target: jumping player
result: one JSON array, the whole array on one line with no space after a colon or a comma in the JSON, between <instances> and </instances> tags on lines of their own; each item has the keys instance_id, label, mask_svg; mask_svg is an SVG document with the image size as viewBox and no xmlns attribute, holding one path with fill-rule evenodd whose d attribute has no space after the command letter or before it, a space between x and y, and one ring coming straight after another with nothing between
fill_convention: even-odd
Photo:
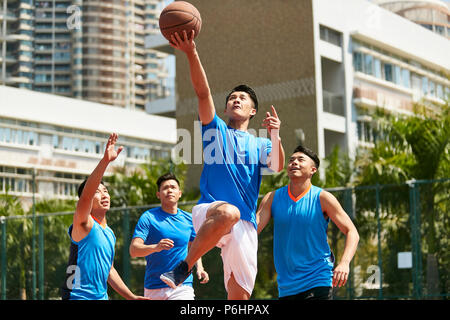
<instances>
[{"instance_id":1,"label":"jumping player","mask_svg":"<svg viewBox=\"0 0 450 320\"><path fill-rule=\"evenodd\" d=\"M356 251L359 240L358 232L351 220L334 196L330 193L311 184L311 178L318 169L321 162L314 152L302 146L298 146L288 161L288 174L290 181L288 185L267 194L263 198L257 213L258 225L258 234L262 231L272 216L274 223L273 249L274 255L274 262L277 273L278 290L280 299L332 299L332 287L345 285L349 272L349 264ZM334 258L327 241L327 228L330 218L346 236L345 248L339 263L333 272Z\"/></svg>"},{"instance_id":2,"label":"jumping player","mask_svg":"<svg viewBox=\"0 0 450 320\"><path fill-rule=\"evenodd\" d=\"M257 227L255 215L261 179L261 168L269 166L273 171L280 172L284 165L284 153L279 135L280 121L272 105L272 114L267 113L263 123L272 139L257 138L247 132L250 119L257 113L258 105L256 94L250 87L243 85L234 88L227 97L224 114L229 119L227 124L217 115L206 75L201 63L194 40L194 31L188 37L185 31L183 41L177 33L172 36L172 46L186 54L189 63L191 80L198 99L198 114L202 125L204 164L200 182L201 197L197 205L192 209L193 222L197 235L186 258L173 270L160 276L171 287L179 286L189 274L194 264L201 256L216 246L220 247L224 269L224 282L228 295L228 299L249 299L253 290L257 269Z\"/></svg>"}]
</instances>

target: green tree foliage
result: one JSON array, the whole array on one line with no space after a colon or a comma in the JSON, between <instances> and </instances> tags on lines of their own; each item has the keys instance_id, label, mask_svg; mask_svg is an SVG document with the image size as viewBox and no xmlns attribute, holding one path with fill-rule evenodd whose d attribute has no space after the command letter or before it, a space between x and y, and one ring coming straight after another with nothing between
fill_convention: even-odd
<instances>
[{"instance_id":1,"label":"green tree foliage","mask_svg":"<svg viewBox=\"0 0 450 320\"><path fill-rule=\"evenodd\" d=\"M44 261L44 299L55 298L60 298L60 288L65 278L66 271L69 253L70 241L68 234L68 227L72 224L73 218L73 214L66 214L62 215L57 214L53 215L49 215L43 218L44 246L44 251L43 255ZM76 207L76 200L44 199L36 203L36 214L61 213L74 212ZM28 214L31 215L31 208ZM40 233L37 227L37 233Z\"/></svg>"},{"instance_id":2,"label":"green tree foliage","mask_svg":"<svg viewBox=\"0 0 450 320\"><path fill-rule=\"evenodd\" d=\"M390 114L378 109L374 115L377 137L374 147L359 153L355 163L356 168L355 185L393 184L397 185L410 181L426 179L430 180L449 177L450 165L448 147L450 139L450 122L448 102L445 106L438 106L430 107L419 104L415 105L415 114L407 116L396 114ZM438 289L432 289L430 283L437 282L438 272L441 279L440 284L448 282L448 261L441 258L446 256L443 241L449 234L441 231L448 229L442 222L448 219L446 204L448 203L448 183L424 183L411 185L419 189L421 207L417 209L420 214L422 242L422 250L429 255L424 254L422 263L426 266L425 276L427 277L428 294L436 294ZM386 232L382 235L387 244L383 251L386 263L386 269L396 268L395 254L399 251L411 251L410 218L411 207L409 206L410 194L406 187L403 192L393 192L384 187L385 192L381 192L380 217L382 227ZM361 198L360 204L363 211L369 211L374 204ZM385 280L398 283L398 275L393 274ZM439 263L439 273L436 267ZM395 285L390 286L394 291Z\"/></svg>"},{"instance_id":3,"label":"green tree foliage","mask_svg":"<svg viewBox=\"0 0 450 320\"><path fill-rule=\"evenodd\" d=\"M31 236L32 224L30 220L26 219L13 219L6 222L7 232L6 240L7 254L7 269L15 272L8 272L6 279L7 284L15 284L12 286L8 286L7 295L16 299L27 299L27 287L29 288L30 277L29 267L30 263L31 243ZM0 195L0 216L4 216L8 217L15 216L21 216L25 213L18 197L6 193Z\"/></svg>"},{"instance_id":4,"label":"green tree foliage","mask_svg":"<svg viewBox=\"0 0 450 320\"><path fill-rule=\"evenodd\" d=\"M111 207L119 207L145 205L156 203L160 203L156 196L157 189L156 180L162 175L168 172L173 172L177 177L183 190L186 171L186 165L182 164L176 165L170 161L163 160L159 160L143 164L130 172L126 167L116 168L113 176L103 178L108 186L111 197Z\"/></svg>"}]
</instances>

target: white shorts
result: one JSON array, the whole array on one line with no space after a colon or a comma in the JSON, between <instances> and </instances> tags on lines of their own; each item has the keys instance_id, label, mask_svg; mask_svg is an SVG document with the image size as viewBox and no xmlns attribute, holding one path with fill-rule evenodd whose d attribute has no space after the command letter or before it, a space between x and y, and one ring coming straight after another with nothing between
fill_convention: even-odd
<instances>
[{"instance_id":1,"label":"white shorts","mask_svg":"<svg viewBox=\"0 0 450 320\"><path fill-rule=\"evenodd\" d=\"M156 289L150 289L144 288L144 296L153 300L194 300L194 296L195 298L193 287L186 285L182 285L174 289L167 287Z\"/></svg>"},{"instance_id":2,"label":"white shorts","mask_svg":"<svg viewBox=\"0 0 450 320\"><path fill-rule=\"evenodd\" d=\"M248 221L240 219L233 227L230 233L223 236L215 246L221 248L221 254L223 262L224 274L224 282L226 290L228 291L227 285L232 272L237 283L251 295L254 287L257 271L257 257L258 241L257 232L253 224ZM208 210L211 205L225 202L221 201L217 201L212 203L205 203L194 206L192 210L192 218L194 227L196 234L206 219L206 215Z\"/></svg>"}]
</instances>

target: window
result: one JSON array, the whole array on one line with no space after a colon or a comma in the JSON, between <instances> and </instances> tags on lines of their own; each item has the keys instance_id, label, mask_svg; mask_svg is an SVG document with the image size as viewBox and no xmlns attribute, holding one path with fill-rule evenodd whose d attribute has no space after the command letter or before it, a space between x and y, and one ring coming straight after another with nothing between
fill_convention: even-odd
<instances>
[{"instance_id":1,"label":"window","mask_svg":"<svg viewBox=\"0 0 450 320\"><path fill-rule=\"evenodd\" d=\"M410 71L407 69L403 69L401 70L402 80L402 85L407 88L410 88Z\"/></svg>"},{"instance_id":2,"label":"window","mask_svg":"<svg viewBox=\"0 0 450 320\"><path fill-rule=\"evenodd\" d=\"M381 65L381 61L379 59L375 58L374 61L374 73L375 77L379 78L380 79L382 78Z\"/></svg>"},{"instance_id":3,"label":"window","mask_svg":"<svg viewBox=\"0 0 450 320\"><path fill-rule=\"evenodd\" d=\"M432 96L436 96L435 82L434 84L434 82L430 80L429 83L428 89L428 93Z\"/></svg>"},{"instance_id":4,"label":"window","mask_svg":"<svg viewBox=\"0 0 450 320\"><path fill-rule=\"evenodd\" d=\"M421 85L423 95L429 94L428 93L428 78L424 77L422 77Z\"/></svg>"},{"instance_id":5,"label":"window","mask_svg":"<svg viewBox=\"0 0 450 320\"><path fill-rule=\"evenodd\" d=\"M413 90L417 92L421 91L421 78L418 74L414 73L412 73L411 76L411 82Z\"/></svg>"},{"instance_id":6,"label":"window","mask_svg":"<svg viewBox=\"0 0 450 320\"><path fill-rule=\"evenodd\" d=\"M438 98L443 99L444 99L444 95L443 86L441 84L437 84L436 89L436 94Z\"/></svg>"},{"instance_id":7,"label":"window","mask_svg":"<svg viewBox=\"0 0 450 320\"><path fill-rule=\"evenodd\" d=\"M18 129L2 128L0 128L0 142L4 142L9 143L27 145L36 145L37 143L37 134L31 131Z\"/></svg>"},{"instance_id":8,"label":"window","mask_svg":"<svg viewBox=\"0 0 450 320\"><path fill-rule=\"evenodd\" d=\"M364 116L359 116L357 120L357 127L358 141L364 143L374 143L376 139L376 134L373 128L372 123L372 119L370 116L366 116L362 115Z\"/></svg>"},{"instance_id":9,"label":"window","mask_svg":"<svg viewBox=\"0 0 450 320\"><path fill-rule=\"evenodd\" d=\"M370 55L364 55L364 71L366 74L373 75L373 57Z\"/></svg>"},{"instance_id":10,"label":"window","mask_svg":"<svg viewBox=\"0 0 450 320\"><path fill-rule=\"evenodd\" d=\"M401 68L399 66L395 65L394 66L394 83L400 85L401 83Z\"/></svg>"},{"instance_id":11,"label":"window","mask_svg":"<svg viewBox=\"0 0 450 320\"><path fill-rule=\"evenodd\" d=\"M52 140L53 148L58 148L59 146L59 137L57 135L53 135Z\"/></svg>"},{"instance_id":12,"label":"window","mask_svg":"<svg viewBox=\"0 0 450 320\"><path fill-rule=\"evenodd\" d=\"M320 39L324 41L328 42L337 46L341 46L341 33L332 29L329 28L321 25L320 28Z\"/></svg>"},{"instance_id":13,"label":"window","mask_svg":"<svg viewBox=\"0 0 450 320\"><path fill-rule=\"evenodd\" d=\"M385 63L384 66L384 79L387 81L393 82L393 68L391 64L387 63Z\"/></svg>"}]
</instances>

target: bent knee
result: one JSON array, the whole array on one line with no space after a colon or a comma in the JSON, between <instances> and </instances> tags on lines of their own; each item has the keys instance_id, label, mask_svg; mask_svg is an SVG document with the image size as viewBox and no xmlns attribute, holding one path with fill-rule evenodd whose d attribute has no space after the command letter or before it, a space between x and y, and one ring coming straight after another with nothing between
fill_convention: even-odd
<instances>
[{"instance_id":1,"label":"bent knee","mask_svg":"<svg viewBox=\"0 0 450 320\"><path fill-rule=\"evenodd\" d=\"M213 214L224 223L229 224L234 224L238 222L240 218L240 213L239 209L235 206L228 203L223 203L215 208Z\"/></svg>"}]
</instances>

